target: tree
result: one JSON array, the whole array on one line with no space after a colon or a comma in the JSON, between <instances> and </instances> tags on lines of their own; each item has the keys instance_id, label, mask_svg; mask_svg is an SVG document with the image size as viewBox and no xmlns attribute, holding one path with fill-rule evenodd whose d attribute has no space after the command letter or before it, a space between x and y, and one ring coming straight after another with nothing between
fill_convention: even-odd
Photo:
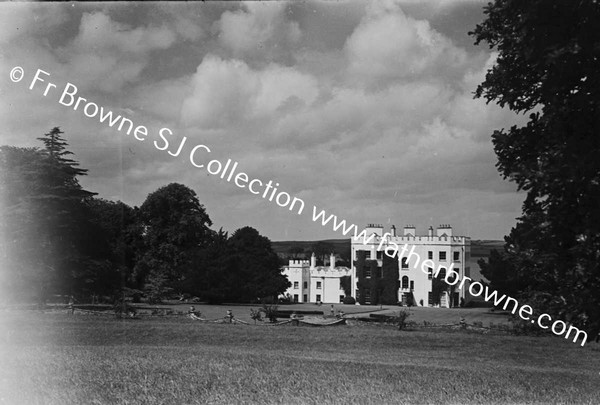
<instances>
[{"instance_id":1,"label":"tree","mask_svg":"<svg viewBox=\"0 0 600 405\"><path fill-rule=\"evenodd\" d=\"M342 276L340 279L340 285L343 289L344 291L345 297L350 297L352 294L351 276Z\"/></svg>"},{"instance_id":2,"label":"tree","mask_svg":"<svg viewBox=\"0 0 600 405\"><path fill-rule=\"evenodd\" d=\"M317 261L317 265L325 265L325 261L329 258L330 254L334 251L334 246L328 242L320 241L313 244L311 248L316 257Z\"/></svg>"},{"instance_id":3,"label":"tree","mask_svg":"<svg viewBox=\"0 0 600 405\"><path fill-rule=\"evenodd\" d=\"M90 203L90 209L92 213L92 220L99 228L102 235L109 243L109 253L108 258L115 273L116 280L113 280L112 293L121 292L126 288L137 289L141 287L134 278L134 268L142 247L142 227L138 218L138 209L131 207L120 201L115 202L102 199L93 199Z\"/></svg>"},{"instance_id":4,"label":"tree","mask_svg":"<svg viewBox=\"0 0 600 405\"><path fill-rule=\"evenodd\" d=\"M471 32L477 43L486 42L499 53L496 62L475 94L519 113L530 114L526 126L494 131L492 138L498 161L497 166L503 177L515 182L520 190L526 191L522 217L506 239L502 262L511 262L510 277L521 282L520 294L535 300L543 310L594 333L600 330L600 225L600 112L600 31L596 28L600 17L600 3L589 1L498 0L485 8L486 19ZM489 272L495 274L494 263L490 262Z\"/></svg>"},{"instance_id":5,"label":"tree","mask_svg":"<svg viewBox=\"0 0 600 405\"><path fill-rule=\"evenodd\" d=\"M95 193L82 189L76 177L86 174L87 170L79 168L77 162L66 157L72 153L66 149L68 143L62 138L60 129L56 127L39 139L46 145L44 149L3 146L1 150L3 204L5 204L3 227L3 250L13 276L25 290L35 289L38 298L42 303L48 293L72 294L92 289L92 285L99 279L98 274L107 271L106 246L99 238L93 224L89 220L89 202Z\"/></svg>"},{"instance_id":6,"label":"tree","mask_svg":"<svg viewBox=\"0 0 600 405\"><path fill-rule=\"evenodd\" d=\"M185 275L196 250L210 243L212 232L209 228L212 223L204 208L200 203L194 191L183 185L175 183L171 183L150 194L139 209L139 216L143 230L143 251L135 267L135 274L138 281L146 286L151 301L159 301L172 291L181 289L185 283Z\"/></svg>"},{"instance_id":7,"label":"tree","mask_svg":"<svg viewBox=\"0 0 600 405\"><path fill-rule=\"evenodd\" d=\"M296 260L299 259L303 259L305 254L305 251L303 247L297 244L292 244L289 248L288 250L289 258Z\"/></svg>"},{"instance_id":8,"label":"tree","mask_svg":"<svg viewBox=\"0 0 600 405\"><path fill-rule=\"evenodd\" d=\"M270 297L275 298L284 292L291 285L285 276L281 274L276 253L272 249L270 239L260 235L256 229L246 226L235 231L228 242L236 261L237 270L236 283L236 296L230 297L236 301L248 302L258 298Z\"/></svg>"},{"instance_id":9,"label":"tree","mask_svg":"<svg viewBox=\"0 0 600 405\"><path fill-rule=\"evenodd\" d=\"M184 288L185 291L193 295L197 296L211 304L216 304L224 302L234 295L233 291L234 287L237 282L236 278L237 272L235 259L233 256L231 248L228 243L228 234L221 229L214 233L209 242L205 247L196 251L192 260L192 264L189 269Z\"/></svg>"},{"instance_id":10,"label":"tree","mask_svg":"<svg viewBox=\"0 0 600 405\"><path fill-rule=\"evenodd\" d=\"M523 286L531 284L533 280L524 280L525 275L517 271L513 262L507 259L506 252L500 252L496 250L492 250L487 263L483 258L478 261L481 270L481 274L489 281L489 287L501 293L512 297L516 297L520 295Z\"/></svg>"}]
</instances>

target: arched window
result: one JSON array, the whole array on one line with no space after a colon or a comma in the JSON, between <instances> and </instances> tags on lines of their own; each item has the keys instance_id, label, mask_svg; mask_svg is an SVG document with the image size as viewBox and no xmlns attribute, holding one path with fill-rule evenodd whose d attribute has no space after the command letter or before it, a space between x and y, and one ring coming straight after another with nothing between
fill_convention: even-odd
<instances>
[{"instance_id":1,"label":"arched window","mask_svg":"<svg viewBox=\"0 0 600 405\"><path fill-rule=\"evenodd\" d=\"M446 276L446 268L441 268L439 273L439 277L440 279L444 279Z\"/></svg>"},{"instance_id":2,"label":"arched window","mask_svg":"<svg viewBox=\"0 0 600 405\"><path fill-rule=\"evenodd\" d=\"M409 287L409 280L408 276L403 276L402 279L402 288L404 289L408 289Z\"/></svg>"}]
</instances>

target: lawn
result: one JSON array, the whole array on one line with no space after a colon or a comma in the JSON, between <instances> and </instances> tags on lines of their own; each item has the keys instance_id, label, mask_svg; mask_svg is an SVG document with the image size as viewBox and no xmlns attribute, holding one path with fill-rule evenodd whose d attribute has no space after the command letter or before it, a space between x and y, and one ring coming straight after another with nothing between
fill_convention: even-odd
<instances>
[{"instance_id":1,"label":"lawn","mask_svg":"<svg viewBox=\"0 0 600 405\"><path fill-rule=\"evenodd\" d=\"M313 328L308 327L220 324L195 322L184 317L147 317L137 320L118 320L108 316L70 315L60 312L13 311L0 314L0 404L198 404L273 403L296 404L314 403L365 404L405 403L410 404L433 403L576 403L597 404L600 397L600 348L592 342L583 347L556 337L517 337L508 335L442 330L399 331L391 327L378 325ZM249 308L233 307L234 312L249 312Z\"/></svg>"}]
</instances>

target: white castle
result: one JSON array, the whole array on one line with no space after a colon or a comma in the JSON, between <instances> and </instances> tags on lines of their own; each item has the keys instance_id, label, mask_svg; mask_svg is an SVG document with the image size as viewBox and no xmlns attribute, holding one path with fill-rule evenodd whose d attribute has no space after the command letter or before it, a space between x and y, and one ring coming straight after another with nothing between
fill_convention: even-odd
<instances>
[{"instance_id":1,"label":"white castle","mask_svg":"<svg viewBox=\"0 0 600 405\"><path fill-rule=\"evenodd\" d=\"M398 268L397 282L399 288L394 292L397 297L397 302L407 303L412 301L413 305L432 306L437 301L432 295L432 279L436 273L444 277L448 268L452 270L461 278L470 276L469 260L471 243L470 238L463 236L454 236L450 225L441 225L435 230L430 226L426 235L417 235L415 226L409 225L404 227L402 235L398 235L395 226L385 233L383 226L370 224L365 229L362 235L351 239L352 268L342 267L335 267L335 255L331 255L329 266L315 266L316 260L314 255L309 260L290 260L288 266L283 266L283 274L287 276L292 285L286 292L296 302L311 302L340 303L345 295L342 276L350 276L351 280L350 296L371 304L379 304L371 301L371 291L364 287L360 291L356 265L359 252L364 252L365 260L376 261L376 273L371 275L371 265L364 275L365 281L382 275L383 259L386 249L393 245L403 248L397 256ZM461 300L469 298L467 284L451 293L445 291L440 298L440 307L458 306Z\"/></svg>"}]
</instances>

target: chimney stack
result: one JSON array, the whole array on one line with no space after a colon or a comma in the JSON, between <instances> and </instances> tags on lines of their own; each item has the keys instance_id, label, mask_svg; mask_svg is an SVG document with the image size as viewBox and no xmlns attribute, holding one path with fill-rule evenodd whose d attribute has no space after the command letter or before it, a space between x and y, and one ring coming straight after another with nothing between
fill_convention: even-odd
<instances>
[{"instance_id":1,"label":"chimney stack","mask_svg":"<svg viewBox=\"0 0 600 405\"><path fill-rule=\"evenodd\" d=\"M397 236L396 229L395 225L392 225L391 228L391 235L392 237L396 237Z\"/></svg>"},{"instance_id":2,"label":"chimney stack","mask_svg":"<svg viewBox=\"0 0 600 405\"><path fill-rule=\"evenodd\" d=\"M335 255L336 254L332 253L330 255L330 269L333 270L335 269L335 259L336 261Z\"/></svg>"}]
</instances>

